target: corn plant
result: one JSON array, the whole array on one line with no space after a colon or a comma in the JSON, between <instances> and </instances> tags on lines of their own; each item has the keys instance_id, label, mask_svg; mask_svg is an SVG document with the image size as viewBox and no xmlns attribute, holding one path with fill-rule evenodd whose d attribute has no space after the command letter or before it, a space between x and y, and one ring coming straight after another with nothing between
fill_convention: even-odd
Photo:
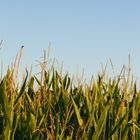
<instances>
[{"instance_id":1,"label":"corn plant","mask_svg":"<svg viewBox=\"0 0 140 140\"><path fill-rule=\"evenodd\" d=\"M44 64L40 63L41 67L40 77L37 75L32 75L28 76L28 71L26 70L25 76L20 87L17 82L18 75L19 61L21 57L21 49L18 61L14 63L14 67L8 68L7 73L0 82L0 139L5 140L52 140L60 140L64 139L69 140L104 140L102 139L109 140L140 140L140 91L137 87L137 82L132 83L129 78L121 79L122 71L118 78L110 79L105 79L105 72L103 75L99 74L95 80L91 79L91 84L86 84L80 83L77 85L74 83L72 78L67 74L63 75L53 66L46 68L46 59L44 56Z\"/></svg>"}]
</instances>

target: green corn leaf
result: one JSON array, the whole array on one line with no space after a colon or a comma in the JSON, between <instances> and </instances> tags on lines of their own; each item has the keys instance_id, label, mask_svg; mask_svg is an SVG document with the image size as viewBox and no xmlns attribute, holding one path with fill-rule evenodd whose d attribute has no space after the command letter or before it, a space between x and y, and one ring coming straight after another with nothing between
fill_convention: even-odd
<instances>
[{"instance_id":1,"label":"green corn leaf","mask_svg":"<svg viewBox=\"0 0 140 140\"><path fill-rule=\"evenodd\" d=\"M66 85L68 76L66 73L64 80L63 81L64 89L66 89Z\"/></svg>"},{"instance_id":2,"label":"green corn leaf","mask_svg":"<svg viewBox=\"0 0 140 140\"><path fill-rule=\"evenodd\" d=\"M83 120L80 115L80 112L73 98L72 97L71 95L71 99L74 106L75 111L79 125L82 126L83 124Z\"/></svg>"},{"instance_id":3,"label":"green corn leaf","mask_svg":"<svg viewBox=\"0 0 140 140\"><path fill-rule=\"evenodd\" d=\"M12 119L11 115L12 111L11 105L8 98L6 90L6 80L5 77L1 83L0 88L0 99L2 102L2 104L5 116L6 116L7 128L8 126L10 131L12 128L12 120L10 119Z\"/></svg>"},{"instance_id":4,"label":"green corn leaf","mask_svg":"<svg viewBox=\"0 0 140 140\"><path fill-rule=\"evenodd\" d=\"M112 134L108 137L111 137L118 129L124 120L127 114L125 114L119 121L115 126L111 133Z\"/></svg>"},{"instance_id":5,"label":"green corn leaf","mask_svg":"<svg viewBox=\"0 0 140 140\"><path fill-rule=\"evenodd\" d=\"M71 80L69 76L68 79L68 80L66 89L67 91L70 86Z\"/></svg>"},{"instance_id":6,"label":"green corn leaf","mask_svg":"<svg viewBox=\"0 0 140 140\"><path fill-rule=\"evenodd\" d=\"M38 126L36 127L39 129L43 123L44 120L46 115L44 113L40 121L39 122Z\"/></svg>"},{"instance_id":7,"label":"green corn leaf","mask_svg":"<svg viewBox=\"0 0 140 140\"><path fill-rule=\"evenodd\" d=\"M127 123L122 132L122 140L126 140L128 137L129 127L130 129L131 124L129 123Z\"/></svg>"},{"instance_id":8,"label":"green corn leaf","mask_svg":"<svg viewBox=\"0 0 140 140\"><path fill-rule=\"evenodd\" d=\"M91 102L90 102L88 94L89 94L88 90L86 88L86 102L89 114L90 112L91 114L91 108L92 110L91 106Z\"/></svg>"},{"instance_id":9,"label":"green corn leaf","mask_svg":"<svg viewBox=\"0 0 140 140\"><path fill-rule=\"evenodd\" d=\"M14 105L14 109L16 107L20 98L24 92L26 87L26 84L28 76L28 72L26 70L26 74L27 73L24 81L20 91L16 99L15 100Z\"/></svg>"},{"instance_id":10,"label":"green corn leaf","mask_svg":"<svg viewBox=\"0 0 140 140\"><path fill-rule=\"evenodd\" d=\"M104 110L101 115L101 117L100 117L98 122L97 125L97 126L94 133L92 137L93 140L98 140L100 136L103 131L103 130L106 126L106 121L108 108L107 106L105 109L104 107Z\"/></svg>"},{"instance_id":11,"label":"green corn leaf","mask_svg":"<svg viewBox=\"0 0 140 140\"><path fill-rule=\"evenodd\" d=\"M29 82L28 89L28 93L31 99L33 100L34 94L34 77L31 77L30 81Z\"/></svg>"},{"instance_id":12,"label":"green corn leaf","mask_svg":"<svg viewBox=\"0 0 140 140\"><path fill-rule=\"evenodd\" d=\"M26 96L29 104L32 111L36 111L34 109L34 104L29 95L27 94L29 93L25 93Z\"/></svg>"},{"instance_id":13,"label":"green corn leaf","mask_svg":"<svg viewBox=\"0 0 140 140\"><path fill-rule=\"evenodd\" d=\"M34 77L39 86L41 86L41 83L35 75Z\"/></svg>"},{"instance_id":14,"label":"green corn leaf","mask_svg":"<svg viewBox=\"0 0 140 140\"><path fill-rule=\"evenodd\" d=\"M17 129L20 117L20 114L19 113L15 113L14 115L13 126L11 137L11 140L14 140L15 133Z\"/></svg>"},{"instance_id":15,"label":"green corn leaf","mask_svg":"<svg viewBox=\"0 0 140 140\"><path fill-rule=\"evenodd\" d=\"M29 88L33 89L34 87L33 88L34 84L34 77L31 77L30 81L29 82Z\"/></svg>"},{"instance_id":16,"label":"green corn leaf","mask_svg":"<svg viewBox=\"0 0 140 140\"><path fill-rule=\"evenodd\" d=\"M35 116L31 113L31 118L30 122L32 130L33 131L34 131L37 125L36 124L36 120Z\"/></svg>"},{"instance_id":17,"label":"green corn leaf","mask_svg":"<svg viewBox=\"0 0 140 140\"><path fill-rule=\"evenodd\" d=\"M53 93L56 94L57 84L57 79L55 70L53 68L53 74L52 81Z\"/></svg>"}]
</instances>

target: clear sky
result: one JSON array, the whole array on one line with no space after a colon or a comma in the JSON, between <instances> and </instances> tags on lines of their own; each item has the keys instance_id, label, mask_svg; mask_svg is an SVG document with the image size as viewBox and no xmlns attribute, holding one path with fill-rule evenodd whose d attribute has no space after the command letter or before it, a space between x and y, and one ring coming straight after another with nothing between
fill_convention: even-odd
<instances>
[{"instance_id":1,"label":"clear sky","mask_svg":"<svg viewBox=\"0 0 140 140\"><path fill-rule=\"evenodd\" d=\"M19 50L21 45L24 45L23 55L21 63L23 67L27 65L36 64L36 60L38 60L43 54L43 50L48 47L49 42L51 42L51 57L56 58L61 62L63 61L64 70L68 71L73 74L77 72L77 69L84 70L87 77L93 74L97 74L98 70L100 70L101 63L105 64L109 58L111 58L116 68L117 72L120 70L122 65L127 62L129 52L131 55L132 67L133 73L140 78L140 0L66 0L37 0L12 0L10 1L6 0L0 2L0 40L3 40L2 50L0 52L0 61L3 61L5 67L13 61L16 55Z\"/></svg>"}]
</instances>

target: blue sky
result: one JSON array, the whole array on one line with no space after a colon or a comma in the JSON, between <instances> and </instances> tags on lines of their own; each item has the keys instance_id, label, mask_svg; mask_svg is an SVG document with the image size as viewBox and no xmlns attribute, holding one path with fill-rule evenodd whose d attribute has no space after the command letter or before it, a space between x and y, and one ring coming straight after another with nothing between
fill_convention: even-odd
<instances>
[{"instance_id":1,"label":"blue sky","mask_svg":"<svg viewBox=\"0 0 140 140\"><path fill-rule=\"evenodd\" d=\"M21 45L24 45L23 56L21 62L23 68L27 65L36 64L36 60L38 60L43 54L43 50L48 47L49 42L51 42L51 58L57 58L59 62L63 62L64 71L65 70L75 75L79 68L80 73L84 68L85 74L88 77L93 74L96 75L102 63L105 65L109 58L111 58L116 69L116 75L120 70L122 65L127 62L129 52L131 55L132 69L135 76L140 77L140 7L140 0L68 0L70 1L62 0L56 1L42 0L38 1L32 0L26 0L22 1L16 0L10 1L6 0L1 2L0 7L0 40L3 39L3 47L0 53L0 61L3 61L5 67L13 61L16 55L19 50Z\"/></svg>"}]
</instances>

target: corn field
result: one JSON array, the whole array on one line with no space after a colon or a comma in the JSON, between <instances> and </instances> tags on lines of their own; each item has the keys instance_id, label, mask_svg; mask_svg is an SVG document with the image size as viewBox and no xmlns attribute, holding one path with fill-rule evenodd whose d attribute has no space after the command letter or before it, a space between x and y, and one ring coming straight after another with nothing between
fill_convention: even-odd
<instances>
[{"instance_id":1,"label":"corn field","mask_svg":"<svg viewBox=\"0 0 140 140\"><path fill-rule=\"evenodd\" d=\"M113 79L111 78L106 79L104 74L99 74L96 79L92 79L90 84L83 83L75 84L69 74L62 75L55 67L45 68L45 62L41 65L41 69L40 76L30 74L27 70L23 79L22 83L19 85L17 81L19 65L19 61L15 62L12 67L9 67L5 76L0 78L0 139L3 140L140 140L140 91L137 87L137 83L131 81L129 76L121 80L122 72L118 77ZM19 59L21 57L19 54Z\"/></svg>"}]
</instances>

